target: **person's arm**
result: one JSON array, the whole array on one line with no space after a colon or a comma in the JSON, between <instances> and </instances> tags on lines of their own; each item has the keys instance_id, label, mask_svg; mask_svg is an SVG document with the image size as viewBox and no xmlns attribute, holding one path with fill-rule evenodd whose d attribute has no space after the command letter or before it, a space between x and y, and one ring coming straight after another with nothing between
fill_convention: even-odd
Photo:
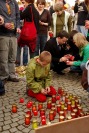
<instances>
[{"instance_id":1,"label":"person's arm","mask_svg":"<svg viewBox=\"0 0 89 133\"><path fill-rule=\"evenodd\" d=\"M51 81L52 79L50 69L50 65L48 65L47 70L48 74L45 80L45 88L48 87L52 86L51 85Z\"/></svg>"},{"instance_id":2,"label":"person's arm","mask_svg":"<svg viewBox=\"0 0 89 133\"><path fill-rule=\"evenodd\" d=\"M28 66L26 70L26 77L28 88L32 90L34 93L38 93L42 91L40 90L43 89L40 83L41 82L36 82L35 79L34 75L35 77L34 72L35 74L35 65L34 68L31 64L29 65Z\"/></svg>"},{"instance_id":3,"label":"person's arm","mask_svg":"<svg viewBox=\"0 0 89 133\"><path fill-rule=\"evenodd\" d=\"M80 60L74 62L73 65L78 66L82 65L80 64L84 62L85 63L88 61L89 57L89 46L88 46L84 48L83 55L83 60L82 61Z\"/></svg>"}]
</instances>

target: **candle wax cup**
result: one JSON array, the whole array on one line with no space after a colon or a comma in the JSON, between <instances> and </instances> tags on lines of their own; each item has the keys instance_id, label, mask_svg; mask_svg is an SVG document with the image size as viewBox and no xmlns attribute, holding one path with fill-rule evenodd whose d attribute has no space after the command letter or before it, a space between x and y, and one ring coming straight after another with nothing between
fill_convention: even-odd
<instances>
[{"instance_id":1,"label":"candle wax cup","mask_svg":"<svg viewBox=\"0 0 89 133\"><path fill-rule=\"evenodd\" d=\"M42 119L42 125L46 125L46 119Z\"/></svg>"},{"instance_id":2,"label":"candle wax cup","mask_svg":"<svg viewBox=\"0 0 89 133\"><path fill-rule=\"evenodd\" d=\"M27 108L31 108L31 104L29 103L27 103Z\"/></svg>"},{"instance_id":3,"label":"candle wax cup","mask_svg":"<svg viewBox=\"0 0 89 133\"><path fill-rule=\"evenodd\" d=\"M35 110L36 111L33 111L34 116L37 116L38 114L39 113Z\"/></svg>"},{"instance_id":4,"label":"candle wax cup","mask_svg":"<svg viewBox=\"0 0 89 133\"><path fill-rule=\"evenodd\" d=\"M41 115L41 119L45 119L47 118L43 115L42 117Z\"/></svg>"},{"instance_id":5,"label":"candle wax cup","mask_svg":"<svg viewBox=\"0 0 89 133\"><path fill-rule=\"evenodd\" d=\"M56 96L56 100L60 100L60 96Z\"/></svg>"},{"instance_id":6,"label":"candle wax cup","mask_svg":"<svg viewBox=\"0 0 89 133\"><path fill-rule=\"evenodd\" d=\"M24 103L24 99L22 98L20 98L20 103Z\"/></svg>"}]
</instances>

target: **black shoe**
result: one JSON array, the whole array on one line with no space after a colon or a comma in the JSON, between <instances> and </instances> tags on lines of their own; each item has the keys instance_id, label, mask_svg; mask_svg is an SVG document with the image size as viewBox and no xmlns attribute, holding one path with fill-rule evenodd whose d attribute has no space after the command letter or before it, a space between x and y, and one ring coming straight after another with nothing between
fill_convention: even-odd
<instances>
[{"instance_id":1,"label":"black shoe","mask_svg":"<svg viewBox=\"0 0 89 133\"><path fill-rule=\"evenodd\" d=\"M0 96L4 95L5 93L5 88L4 83L1 79L0 82Z\"/></svg>"},{"instance_id":2,"label":"black shoe","mask_svg":"<svg viewBox=\"0 0 89 133\"><path fill-rule=\"evenodd\" d=\"M64 73L60 71L61 72L57 72L57 74L61 75L65 75L65 73Z\"/></svg>"},{"instance_id":3,"label":"black shoe","mask_svg":"<svg viewBox=\"0 0 89 133\"><path fill-rule=\"evenodd\" d=\"M18 82L19 82L19 79L17 78L11 78L9 77L7 81Z\"/></svg>"}]
</instances>

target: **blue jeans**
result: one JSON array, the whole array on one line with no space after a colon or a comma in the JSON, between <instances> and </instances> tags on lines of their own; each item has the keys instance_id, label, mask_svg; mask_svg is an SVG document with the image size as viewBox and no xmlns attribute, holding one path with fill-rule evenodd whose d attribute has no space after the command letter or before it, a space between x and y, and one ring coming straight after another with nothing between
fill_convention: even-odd
<instances>
[{"instance_id":1,"label":"blue jeans","mask_svg":"<svg viewBox=\"0 0 89 133\"><path fill-rule=\"evenodd\" d=\"M85 64L87 63L81 63L81 65L79 66L72 66L71 65L70 70L76 72L82 72L85 68Z\"/></svg>"},{"instance_id":2,"label":"blue jeans","mask_svg":"<svg viewBox=\"0 0 89 133\"><path fill-rule=\"evenodd\" d=\"M80 32L85 36L87 37L87 33L88 31L89 30L85 29L85 26L77 25L77 29L79 33Z\"/></svg>"},{"instance_id":3,"label":"blue jeans","mask_svg":"<svg viewBox=\"0 0 89 133\"><path fill-rule=\"evenodd\" d=\"M27 65L28 61L28 46L25 45L23 48L23 65ZM17 60L16 58L17 65L20 65L21 52L22 47L20 46L18 46L17 49Z\"/></svg>"},{"instance_id":4,"label":"blue jeans","mask_svg":"<svg viewBox=\"0 0 89 133\"><path fill-rule=\"evenodd\" d=\"M40 51L40 54L44 49L45 45L47 41L47 35L38 35L37 37L37 41L35 53L35 56L38 56Z\"/></svg>"}]
</instances>

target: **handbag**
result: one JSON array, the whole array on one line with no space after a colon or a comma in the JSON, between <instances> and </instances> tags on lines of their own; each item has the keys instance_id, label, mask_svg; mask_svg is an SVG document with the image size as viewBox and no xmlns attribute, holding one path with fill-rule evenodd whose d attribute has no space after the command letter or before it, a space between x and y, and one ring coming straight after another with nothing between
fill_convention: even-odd
<instances>
[{"instance_id":1,"label":"handbag","mask_svg":"<svg viewBox=\"0 0 89 133\"><path fill-rule=\"evenodd\" d=\"M35 26L33 18L32 7L30 8L31 10L32 18L32 22L27 22L26 19L22 28L20 36L21 42L24 42L25 44L27 43L25 42L30 43L30 40L32 42L35 38L36 40L37 34L36 27Z\"/></svg>"}]
</instances>

